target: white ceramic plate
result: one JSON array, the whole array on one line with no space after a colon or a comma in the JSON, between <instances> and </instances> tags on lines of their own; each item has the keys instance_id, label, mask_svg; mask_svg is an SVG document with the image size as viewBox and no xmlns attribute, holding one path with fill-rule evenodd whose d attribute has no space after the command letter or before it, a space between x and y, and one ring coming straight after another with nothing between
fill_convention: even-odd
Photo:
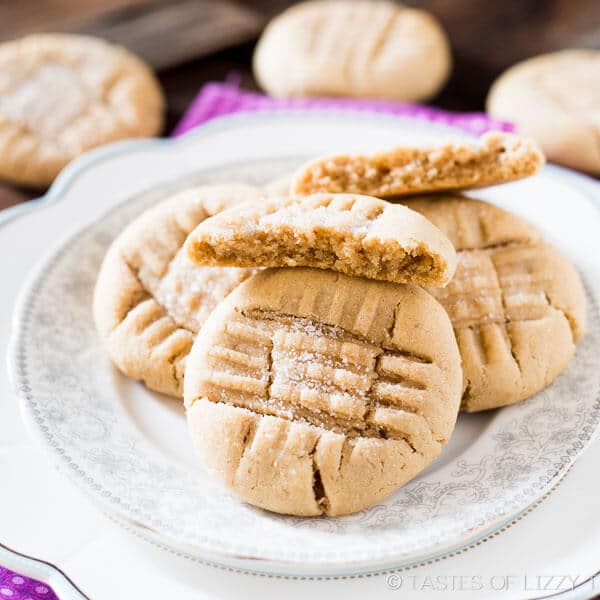
<instances>
[{"instance_id":1,"label":"white ceramic plate","mask_svg":"<svg viewBox=\"0 0 600 600\"><path fill-rule=\"evenodd\" d=\"M195 462L180 402L151 393L120 375L109 363L94 330L90 309L94 281L102 256L113 237L137 214L174 191L195 183L225 181L265 182L291 170L302 158L336 150L367 150L410 142L425 142L461 133L419 121L354 113L279 113L268 115L232 117L213 122L179 141L119 144L92 154L66 171L50 194L51 201L28 217L32 244L38 257L67 222L82 228L39 264L24 289L14 321L10 358L13 379L30 429L75 482L110 513L145 536L191 557L249 570L292 575L351 574L402 566L453 550L495 530L551 490L596 432L600 418L600 372L597 359L600 339L596 305L600 284L600 217L591 197L599 193L590 181L554 167L529 180L479 192L475 195L507 207L538 224L550 239L574 260L588 285L591 328L566 372L549 388L523 404L479 415L462 415L451 441L434 464L385 502L350 517L309 519L276 516L240 503L205 476ZM18 228L8 229L0 239L0 253L19 246Z\"/></svg>"}]
</instances>

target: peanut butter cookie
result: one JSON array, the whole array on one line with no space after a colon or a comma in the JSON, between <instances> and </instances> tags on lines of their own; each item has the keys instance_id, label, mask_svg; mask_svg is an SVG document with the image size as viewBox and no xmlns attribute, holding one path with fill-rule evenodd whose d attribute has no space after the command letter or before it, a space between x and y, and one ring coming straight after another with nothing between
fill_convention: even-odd
<instances>
[{"instance_id":1,"label":"peanut butter cookie","mask_svg":"<svg viewBox=\"0 0 600 600\"><path fill-rule=\"evenodd\" d=\"M97 146L125 138L153 136L161 132L164 102L161 89L151 70L140 60L125 49L92 37L63 34L36 34L0 45L0 177L18 184L37 187L47 187L67 163L85 151Z\"/></svg>"},{"instance_id":2,"label":"peanut butter cookie","mask_svg":"<svg viewBox=\"0 0 600 600\"><path fill-rule=\"evenodd\" d=\"M185 361L197 332L214 307L243 280L254 272L250 269L198 267L189 261L182 248L187 235L203 220L221 210L238 202L259 197L261 189L243 185L204 186L186 191L171 198L142 214L117 237L108 251L99 273L94 296L94 314L97 328L114 363L127 376L141 380L151 389L181 398Z\"/></svg>"},{"instance_id":3,"label":"peanut butter cookie","mask_svg":"<svg viewBox=\"0 0 600 600\"><path fill-rule=\"evenodd\" d=\"M462 357L464 376L462 410L472 412L516 403L533 395L551 383L565 368L575 352L575 344L584 333L586 326L586 298L582 283L576 270L560 252L546 243L538 230L518 217L494 205L458 195L442 195L408 200L405 205L420 212L438 226L452 241L458 253L458 263L454 278L445 289L428 289L447 310L453 325Z\"/></svg>"},{"instance_id":4,"label":"peanut butter cookie","mask_svg":"<svg viewBox=\"0 0 600 600\"><path fill-rule=\"evenodd\" d=\"M537 140L549 159L573 168L583 170L595 175L600 175L600 51L596 49L569 49L530 58L509 68L494 84L487 99L488 112L496 117L514 122L518 131Z\"/></svg>"},{"instance_id":5,"label":"peanut butter cookie","mask_svg":"<svg viewBox=\"0 0 600 600\"><path fill-rule=\"evenodd\" d=\"M249 203L235 207L201 223L189 237L186 246L190 258L199 265L236 266L254 267L263 266L306 266L323 269L330 269L350 275L397 282L407 282L433 286L443 286L451 279L455 268L455 253L451 243L437 228L419 214L404 207L373 198L348 194L324 194L295 198L270 198L260 203Z\"/></svg>"},{"instance_id":6,"label":"peanut butter cookie","mask_svg":"<svg viewBox=\"0 0 600 600\"><path fill-rule=\"evenodd\" d=\"M420 287L348 277L331 271L299 268L264 270L243 283L214 310L199 333L188 358L185 382L185 402L191 435L203 464L213 475L249 503L280 513L300 515L340 515L357 511L385 498L434 460L453 431L460 401L462 378L459 353L449 318L441 305Z\"/></svg>"},{"instance_id":7,"label":"peanut butter cookie","mask_svg":"<svg viewBox=\"0 0 600 600\"><path fill-rule=\"evenodd\" d=\"M448 40L441 26L431 14L390 1L374 0L355 0L351 2L335 0L319 0L297 4L276 17L266 28L257 46L254 56L254 73L261 86L273 96L353 96L408 101L422 101L435 95L445 82L451 69L451 56Z\"/></svg>"},{"instance_id":8,"label":"peanut butter cookie","mask_svg":"<svg viewBox=\"0 0 600 600\"><path fill-rule=\"evenodd\" d=\"M418 147L401 147L371 155L337 155L326 157L310 162L299 170L292 181L291 193L302 195L318 193L344 193L363 194L383 198L428 192L490 186L534 175L544 165L544 157L534 142L511 134L493 132L484 135L478 142L456 142L438 146Z\"/></svg>"}]
</instances>

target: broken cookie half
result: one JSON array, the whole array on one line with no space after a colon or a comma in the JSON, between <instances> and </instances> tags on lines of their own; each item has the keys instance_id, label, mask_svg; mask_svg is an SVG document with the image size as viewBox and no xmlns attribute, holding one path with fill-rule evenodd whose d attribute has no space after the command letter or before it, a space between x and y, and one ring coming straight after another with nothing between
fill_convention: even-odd
<instances>
[{"instance_id":1,"label":"broken cookie half","mask_svg":"<svg viewBox=\"0 0 600 600\"><path fill-rule=\"evenodd\" d=\"M204 221L191 233L186 242L187 255L198 265L250 267L271 267L302 266L331 270L354 276L400 283L411 283L442 288L452 279L456 265L455 249L443 233L422 215L403 206L391 204L380 199L350 194L318 194L307 197L267 199L258 203L244 203Z\"/></svg>"},{"instance_id":2,"label":"broken cookie half","mask_svg":"<svg viewBox=\"0 0 600 600\"><path fill-rule=\"evenodd\" d=\"M533 175L545 164L544 155L534 141L508 133L492 132L475 141L460 141L437 146L415 147L408 146L368 155L333 155L313 161L302 167L293 178L290 193L297 195L307 195L317 193L352 193L369 195L384 198L438 191L476 188L504 183Z\"/></svg>"}]
</instances>

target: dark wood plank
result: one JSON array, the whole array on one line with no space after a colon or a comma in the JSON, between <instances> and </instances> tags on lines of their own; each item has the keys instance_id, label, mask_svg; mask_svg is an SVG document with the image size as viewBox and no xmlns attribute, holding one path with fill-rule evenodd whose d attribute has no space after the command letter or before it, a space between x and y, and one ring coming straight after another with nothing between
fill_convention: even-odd
<instances>
[{"instance_id":1,"label":"dark wood plank","mask_svg":"<svg viewBox=\"0 0 600 600\"><path fill-rule=\"evenodd\" d=\"M76 31L100 37L125 46L141 57L158 71L258 38L264 24L263 16L250 8L227 0L171 0L134 6L106 13L84 26L77 27Z\"/></svg>"},{"instance_id":2,"label":"dark wood plank","mask_svg":"<svg viewBox=\"0 0 600 600\"><path fill-rule=\"evenodd\" d=\"M485 99L490 86L500 73L517 62L535 55L570 47L600 48L600 2L596 0L508 0L500 2L480 0L405 0L407 4L430 10L440 20L450 37L454 60L454 69L451 80L434 103L439 106L456 110L484 110Z\"/></svg>"},{"instance_id":3,"label":"dark wood plank","mask_svg":"<svg viewBox=\"0 0 600 600\"><path fill-rule=\"evenodd\" d=\"M225 81L229 76L239 80L241 88L257 90L258 88L251 73L250 60L254 44L248 43L238 47L232 48L214 55L190 62L169 70L160 73L160 80L168 100L168 109L166 123L166 133L171 132L182 116L185 111L204 84L210 81Z\"/></svg>"},{"instance_id":4,"label":"dark wood plank","mask_svg":"<svg viewBox=\"0 0 600 600\"><path fill-rule=\"evenodd\" d=\"M101 15L111 11L155 2L158 0L0 0L0 41L4 41L17 38L29 33L49 31L64 31L75 28Z\"/></svg>"},{"instance_id":5,"label":"dark wood plank","mask_svg":"<svg viewBox=\"0 0 600 600\"><path fill-rule=\"evenodd\" d=\"M41 0L37 11L28 10L32 2L0 2L0 42L29 33L47 31L82 33L97 36L124 46L141 57L158 71L258 38L266 19L249 5L245 6L230 0L108 0L104 2L66 0L62 3Z\"/></svg>"}]
</instances>

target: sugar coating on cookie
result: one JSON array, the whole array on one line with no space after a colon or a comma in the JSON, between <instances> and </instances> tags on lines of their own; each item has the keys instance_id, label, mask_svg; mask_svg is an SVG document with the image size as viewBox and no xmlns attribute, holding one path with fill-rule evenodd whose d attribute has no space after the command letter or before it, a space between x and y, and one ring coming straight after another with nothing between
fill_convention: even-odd
<instances>
[{"instance_id":1,"label":"sugar coating on cookie","mask_svg":"<svg viewBox=\"0 0 600 600\"><path fill-rule=\"evenodd\" d=\"M491 204L462 196L447 194L406 200L406 204L424 215L446 233L458 252L457 268L453 279L445 289L428 289L447 310L454 327L462 358L464 377L462 410L471 412L512 404L530 397L551 383L565 368L575 352L575 344L584 333L586 326L586 297L580 277L574 267L559 251L546 243L538 230L515 215Z\"/></svg>"},{"instance_id":2,"label":"sugar coating on cookie","mask_svg":"<svg viewBox=\"0 0 600 600\"><path fill-rule=\"evenodd\" d=\"M351 2L335 0L318 0L298 4L285 11L268 24L256 48L253 65L256 78L264 89L274 96L353 96L408 101L420 101L433 97L445 82L451 69L451 57L447 37L437 20L427 12L402 6L394 2L375 0L355 0Z\"/></svg>"},{"instance_id":3,"label":"sugar coating on cookie","mask_svg":"<svg viewBox=\"0 0 600 600\"><path fill-rule=\"evenodd\" d=\"M600 176L600 51L589 49L571 49L538 56L519 63L507 70L494 84L488 96L487 105L488 112L494 116L515 123L518 131L537 140L550 160Z\"/></svg>"},{"instance_id":4,"label":"sugar coating on cookie","mask_svg":"<svg viewBox=\"0 0 600 600\"><path fill-rule=\"evenodd\" d=\"M297 268L264 270L243 283L211 314L197 337L187 363L184 394L189 426L195 447L206 469L248 503L280 513L300 515L339 515L355 512L383 499L432 462L453 431L460 400L462 377L459 353L448 316L438 302L420 287L348 277L331 271Z\"/></svg>"},{"instance_id":5,"label":"sugar coating on cookie","mask_svg":"<svg viewBox=\"0 0 600 600\"><path fill-rule=\"evenodd\" d=\"M455 251L448 239L434 226L418 213L376 198L347 194L320 194L307 197L285 198L270 198L260 203L249 203L237 206L201 223L186 241L189 257L198 264L209 265L257 267L306 266L323 269L330 269L350 275L396 282L407 282L440 287L448 283L455 269Z\"/></svg>"},{"instance_id":6,"label":"sugar coating on cookie","mask_svg":"<svg viewBox=\"0 0 600 600\"><path fill-rule=\"evenodd\" d=\"M20 184L40 187L47 186L67 163L88 149L113 141L127 138L153 136L159 133L162 126L164 100L161 89L151 70L140 60L125 49L91 37L63 34L36 34L0 45L0 178Z\"/></svg>"},{"instance_id":7,"label":"sugar coating on cookie","mask_svg":"<svg viewBox=\"0 0 600 600\"><path fill-rule=\"evenodd\" d=\"M480 187L498 184L530 176L536 173L544 164L544 156L534 142L511 134L494 132L483 135L479 141L459 141L437 146L413 147L402 147L369 155L335 155L315 160L300 168L292 180L291 193L304 195L316 193L349 193L370 195L383 198L428 192Z\"/></svg>"},{"instance_id":8,"label":"sugar coating on cookie","mask_svg":"<svg viewBox=\"0 0 600 600\"><path fill-rule=\"evenodd\" d=\"M261 189L250 186L233 184L218 186L206 186L182 192L145 212L127 227L115 240L108 251L99 273L94 294L94 315L97 328L115 365L127 376L141 380L151 389L177 397L183 396L183 378L186 358L197 332L214 307L241 282L255 271L250 269L199 267L190 262L182 248L187 235L203 220L223 209L236 203L260 197Z\"/></svg>"}]
</instances>

